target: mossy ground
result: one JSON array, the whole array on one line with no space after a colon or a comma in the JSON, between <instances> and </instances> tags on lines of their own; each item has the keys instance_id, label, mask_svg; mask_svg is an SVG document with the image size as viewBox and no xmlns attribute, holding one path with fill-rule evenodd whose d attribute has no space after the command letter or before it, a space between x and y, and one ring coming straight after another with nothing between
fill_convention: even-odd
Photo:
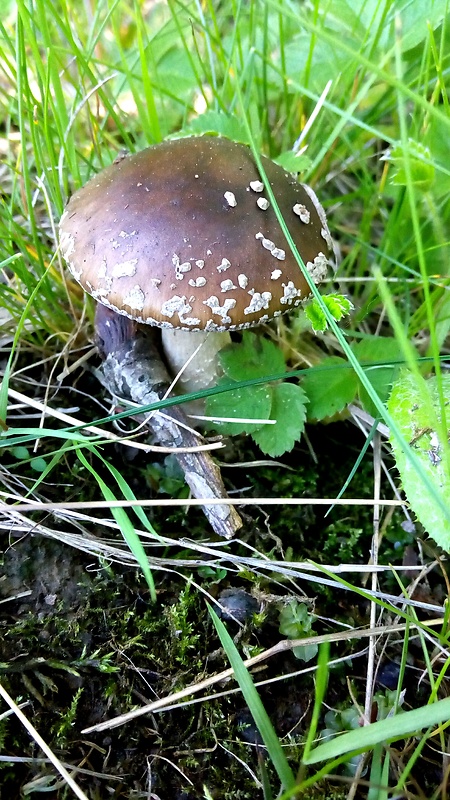
<instances>
[{"instance_id":1,"label":"mossy ground","mask_svg":"<svg viewBox=\"0 0 450 800\"><path fill-rule=\"evenodd\" d=\"M255 781L242 762L258 775L258 736L240 693L136 719L132 723L97 734L82 734L83 729L189 685L207 674L228 668L201 594L188 579L199 581L214 599L224 588L241 587L258 598L263 611L247 623L242 633L232 621L227 625L244 652L270 647L280 640L277 605L291 592L286 578L215 572L212 579L171 570L155 573L157 603L150 603L148 587L137 570L99 561L58 541L33 534L11 538L2 533L3 575L0 590L7 602L0 605L0 669L5 686L18 701L63 762L92 771L87 779L80 770L76 779L90 797L143 797L150 788L162 797L201 797L204 784L215 798L255 798ZM338 561L367 559L372 535L371 508L337 508L326 518L324 508L280 505L275 510L247 508L242 539L264 552L276 555L287 551L291 560ZM335 496L352 468L361 443L349 421L308 429L311 451L303 444L283 460L284 466L223 469L230 487L246 485L249 496ZM277 731L289 743L293 764L297 763L303 734L309 721L314 686L308 675L264 686L260 693ZM367 622L367 604L350 605L347 594L313 583L301 586L317 615L360 624ZM53 787L54 797L64 796L48 764L38 761L0 765L3 789L17 798L25 785ZM156 530L161 523L174 535L209 537L200 511L152 514ZM1 721L2 752L38 760L42 756L13 715ZM109 454L141 496L149 489L147 456L125 463L122 448ZM365 670L360 659L355 670L339 667L332 672L330 703L337 706L348 701L347 678L357 682ZM258 681L300 669L303 665L289 652L269 662L253 676ZM259 456L244 436L231 442L229 457L245 463ZM367 493L373 468L368 457L358 472L352 493ZM310 797L345 796L332 788ZM352 654L351 642L339 645L339 655ZM67 474L67 494L72 494L73 475ZM317 633L328 630L324 621L315 624ZM164 462L155 470L164 478Z\"/></svg>"}]
</instances>

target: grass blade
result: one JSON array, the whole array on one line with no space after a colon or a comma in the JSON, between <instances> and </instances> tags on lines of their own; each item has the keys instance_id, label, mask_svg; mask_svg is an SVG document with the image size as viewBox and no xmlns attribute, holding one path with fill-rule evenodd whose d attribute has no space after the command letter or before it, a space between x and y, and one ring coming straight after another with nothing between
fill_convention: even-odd
<instances>
[{"instance_id":1,"label":"grass blade","mask_svg":"<svg viewBox=\"0 0 450 800\"><path fill-rule=\"evenodd\" d=\"M215 627L234 672L236 679L262 738L284 789L294 789L296 785L296 779L290 767L275 731L247 669L244 665L240 655L231 637L222 622L212 608L208 606Z\"/></svg>"}]
</instances>

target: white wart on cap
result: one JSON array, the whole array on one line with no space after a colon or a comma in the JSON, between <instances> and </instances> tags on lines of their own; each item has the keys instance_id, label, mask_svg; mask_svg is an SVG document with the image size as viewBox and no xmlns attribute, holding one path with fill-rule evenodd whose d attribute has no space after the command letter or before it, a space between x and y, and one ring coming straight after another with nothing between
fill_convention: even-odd
<instances>
[{"instance_id":1,"label":"white wart on cap","mask_svg":"<svg viewBox=\"0 0 450 800\"><path fill-rule=\"evenodd\" d=\"M288 245L268 199L250 149L225 139L205 136L170 141L129 156L105 169L71 197L60 223L60 245L62 253L74 278L99 302L137 321L165 328L214 331L235 330L255 326L297 306L310 294L310 290ZM332 243L324 212L314 193L269 159L263 158L263 166L287 226L313 280L317 284L326 276Z\"/></svg>"}]
</instances>

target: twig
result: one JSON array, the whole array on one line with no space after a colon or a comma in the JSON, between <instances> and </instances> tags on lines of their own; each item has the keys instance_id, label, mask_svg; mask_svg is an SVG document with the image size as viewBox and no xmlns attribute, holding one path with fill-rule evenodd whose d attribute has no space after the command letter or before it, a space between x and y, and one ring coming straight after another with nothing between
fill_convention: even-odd
<instances>
[{"instance_id":1,"label":"twig","mask_svg":"<svg viewBox=\"0 0 450 800\"><path fill-rule=\"evenodd\" d=\"M99 349L104 360L102 366L103 383L114 397L143 406L154 403L162 398L170 384L170 378L155 345L153 328L144 332L136 323L98 304L96 316L96 330L99 341ZM226 539L232 538L243 523L236 509L229 502L219 469L207 451L188 452L188 448L197 447L202 437L190 428L185 414L181 408L174 406L161 413L154 411L147 417L154 435L161 445L180 448L175 453L194 498L223 499L224 503L201 506L215 532Z\"/></svg>"},{"instance_id":2,"label":"twig","mask_svg":"<svg viewBox=\"0 0 450 800\"><path fill-rule=\"evenodd\" d=\"M143 715L165 710L167 706L172 705L177 701L201 691L217 683L221 683L234 675L233 669L229 668L221 672L206 678L174 693L158 700L82 730L83 734L108 730L122 725ZM296 647L311 644L320 644L324 642L333 642L346 641L350 639L359 639L404 631L406 627L404 623L399 625L387 625L365 630L350 630L301 639L287 640L282 640L272 647L243 662L246 668L252 667L270 658L292 650ZM442 624L442 619L427 621L428 626ZM414 622L411 627L419 627Z\"/></svg>"}]
</instances>

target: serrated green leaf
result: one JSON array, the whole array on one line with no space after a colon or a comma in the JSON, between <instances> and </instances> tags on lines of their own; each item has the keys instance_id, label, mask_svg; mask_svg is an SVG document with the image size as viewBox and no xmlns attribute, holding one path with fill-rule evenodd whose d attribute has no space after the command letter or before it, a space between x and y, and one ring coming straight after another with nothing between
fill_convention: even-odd
<instances>
[{"instance_id":1,"label":"serrated green leaf","mask_svg":"<svg viewBox=\"0 0 450 800\"><path fill-rule=\"evenodd\" d=\"M324 359L318 368L311 368L307 371L302 379L302 386L309 400L307 411L309 420L321 420L340 412L355 399L358 386L358 380L355 372L349 368L347 361L337 356L331 356Z\"/></svg>"},{"instance_id":2,"label":"serrated green leaf","mask_svg":"<svg viewBox=\"0 0 450 800\"><path fill-rule=\"evenodd\" d=\"M341 294L336 293L322 296L322 303L326 306L329 313L336 321L339 321L352 310L353 305L347 297ZM306 315L315 333L325 331L328 326L328 321L326 313L322 306L319 302L317 298L312 298L304 310Z\"/></svg>"},{"instance_id":3,"label":"serrated green leaf","mask_svg":"<svg viewBox=\"0 0 450 800\"><path fill-rule=\"evenodd\" d=\"M396 144L383 159L392 163L393 167L390 180L393 185L407 186L409 182L408 171L413 184L424 191L428 191L434 183L435 175L435 168L431 161L431 154L429 148L421 143L410 138L408 141L408 153L406 156L402 143Z\"/></svg>"},{"instance_id":4,"label":"serrated green leaf","mask_svg":"<svg viewBox=\"0 0 450 800\"><path fill-rule=\"evenodd\" d=\"M383 403L387 400L392 387L397 378L400 368L398 364L388 363L403 359L396 339L388 337L369 336L352 347L354 353L362 364L376 362L378 366L371 368L365 368L365 372ZM378 413L365 388L360 384L359 389L359 396L364 409L373 416L376 417ZM379 366L383 362L386 362L386 366Z\"/></svg>"},{"instance_id":5,"label":"serrated green leaf","mask_svg":"<svg viewBox=\"0 0 450 800\"><path fill-rule=\"evenodd\" d=\"M270 418L276 420L276 424L263 426L253 433L252 437L263 452L275 458L292 449L301 436L303 431L306 417L306 404L308 400L302 388L292 383L282 383L272 386L272 404L270 412Z\"/></svg>"},{"instance_id":6,"label":"serrated green leaf","mask_svg":"<svg viewBox=\"0 0 450 800\"><path fill-rule=\"evenodd\" d=\"M314 332L316 333L325 331L328 326L328 321L325 312L316 299L314 298L304 309L305 315L309 321Z\"/></svg>"},{"instance_id":7,"label":"serrated green leaf","mask_svg":"<svg viewBox=\"0 0 450 800\"><path fill-rule=\"evenodd\" d=\"M272 388L268 386L253 386L240 388L236 386L231 390L222 394L211 395L207 398L206 409L208 416L217 417L259 419L269 419L272 403ZM251 433L261 427L261 422L255 424L250 422L240 423L224 423L214 422L212 427L226 435L236 435L242 433ZM224 383L230 385L225 379ZM268 427L277 427L272 425Z\"/></svg>"},{"instance_id":8,"label":"serrated green leaf","mask_svg":"<svg viewBox=\"0 0 450 800\"><path fill-rule=\"evenodd\" d=\"M422 469L436 492L446 502L450 497L450 474L448 444L448 431L450 420L450 374L440 377L446 412L445 429L445 442L436 422L439 418L440 406L438 378L434 377L425 382L408 371L404 371L394 386L388 402L388 409L414 453ZM450 513L445 517L435 501L428 487L417 473L413 465L393 436L391 442L397 466L407 498L413 511L430 536L446 551L450 551Z\"/></svg>"},{"instance_id":9,"label":"serrated green leaf","mask_svg":"<svg viewBox=\"0 0 450 800\"><path fill-rule=\"evenodd\" d=\"M223 349L220 354L220 361L227 376L235 381L245 380L283 373L286 369L284 358L282 352L272 341L245 330L241 343L231 345Z\"/></svg>"},{"instance_id":10,"label":"serrated green leaf","mask_svg":"<svg viewBox=\"0 0 450 800\"><path fill-rule=\"evenodd\" d=\"M322 299L329 312L336 321L340 321L342 317L350 313L350 312L354 307L349 298L341 294L331 294L327 295L323 295Z\"/></svg>"}]
</instances>

